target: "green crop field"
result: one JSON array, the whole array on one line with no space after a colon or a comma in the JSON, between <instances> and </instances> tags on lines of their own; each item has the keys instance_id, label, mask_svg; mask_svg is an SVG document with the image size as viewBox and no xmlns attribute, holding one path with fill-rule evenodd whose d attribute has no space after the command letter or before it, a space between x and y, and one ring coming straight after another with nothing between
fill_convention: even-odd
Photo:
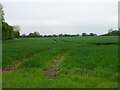
<instances>
[{"instance_id":1,"label":"green crop field","mask_svg":"<svg viewBox=\"0 0 120 90\"><path fill-rule=\"evenodd\" d=\"M118 86L119 81L118 74L118 37L116 36L96 36L92 37L88 36L89 37L58 37L52 38L54 37L48 38L25 38L21 39L4 41L2 46L3 52L2 51L3 55L2 57L3 59L2 63L3 71L3 88L117 88Z\"/></svg>"}]
</instances>

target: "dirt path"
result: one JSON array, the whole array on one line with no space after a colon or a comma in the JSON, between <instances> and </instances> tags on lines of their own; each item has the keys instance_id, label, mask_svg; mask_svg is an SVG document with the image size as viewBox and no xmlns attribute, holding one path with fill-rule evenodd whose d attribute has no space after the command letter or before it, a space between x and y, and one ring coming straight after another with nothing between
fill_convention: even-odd
<instances>
[{"instance_id":1,"label":"dirt path","mask_svg":"<svg viewBox=\"0 0 120 90\"><path fill-rule=\"evenodd\" d=\"M59 70L59 68L57 67L59 63L64 57L65 56L62 56L54 60L48 68L43 69L43 70L45 73L46 77L50 79L54 79L55 78L57 73Z\"/></svg>"},{"instance_id":2,"label":"dirt path","mask_svg":"<svg viewBox=\"0 0 120 90\"><path fill-rule=\"evenodd\" d=\"M16 70L17 70L17 68L19 65L20 64L28 60L34 56L36 55L30 55L32 56L27 56L25 59L19 60L13 64L10 65L10 68L2 68L2 73L7 73L12 72Z\"/></svg>"}]
</instances>

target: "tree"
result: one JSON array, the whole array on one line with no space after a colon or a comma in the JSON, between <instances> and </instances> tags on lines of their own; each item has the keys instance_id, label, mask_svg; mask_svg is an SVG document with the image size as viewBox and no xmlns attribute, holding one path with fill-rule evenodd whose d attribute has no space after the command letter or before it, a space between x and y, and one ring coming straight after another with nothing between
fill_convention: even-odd
<instances>
[{"instance_id":1,"label":"tree","mask_svg":"<svg viewBox=\"0 0 120 90\"><path fill-rule=\"evenodd\" d=\"M112 32L113 30L114 29L109 29L108 32L108 34Z\"/></svg>"},{"instance_id":2,"label":"tree","mask_svg":"<svg viewBox=\"0 0 120 90\"><path fill-rule=\"evenodd\" d=\"M90 36L94 36L94 33L90 33Z\"/></svg>"},{"instance_id":3,"label":"tree","mask_svg":"<svg viewBox=\"0 0 120 90\"><path fill-rule=\"evenodd\" d=\"M1 27L3 28L0 28L0 34L2 33L2 35L0 35L0 36L0 40L2 37L2 40L6 40L10 39L19 38L19 32L15 31L14 32L14 28L6 22L5 23L4 16L3 7L1 3L0 6L0 20L2 23L0 25L3 25Z\"/></svg>"},{"instance_id":4,"label":"tree","mask_svg":"<svg viewBox=\"0 0 120 90\"><path fill-rule=\"evenodd\" d=\"M120 30L115 30L112 29L108 30L108 33L103 35L100 36L119 36L120 34Z\"/></svg>"},{"instance_id":5,"label":"tree","mask_svg":"<svg viewBox=\"0 0 120 90\"><path fill-rule=\"evenodd\" d=\"M80 36L80 34L75 35L78 36Z\"/></svg>"},{"instance_id":6,"label":"tree","mask_svg":"<svg viewBox=\"0 0 120 90\"><path fill-rule=\"evenodd\" d=\"M20 32L20 26L18 25L13 25L14 32L15 31Z\"/></svg>"},{"instance_id":7,"label":"tree","mask_svg":"<svg viewBox=\"0 0 120 90\"><path fill-rule=\"evenodd\" d=\"M44 37L49 37L46 35L44 35Z\"/></svg>"},{"instance_id":8,"label":"tree","mask_svg":"<svg viewBox=\"0 0 120 90\"><path fill-rule=\"evenodd\" d=\"M34 32L34 36L36 37L41 35L40 34L39 32Z\"/></svg>"},{"instance_id":9,"label":"tree","mask_svg":"<svg viewBox=\"0 0 120 90\"><path fill-rule=\"evenodd\" d=\"M62 36L66 37L70 37L72 35L68 34L65 34Z\"/></svg>"},{"instance_id":10,"label":"tree","mask_svg":"<svg viewBox=\"0 0 120 90\"><path fill-rule=\"evenodd\" d=\"M2 27L1 29L2 25L2 21L4 21L4 16L2 4L0 4L0 40L2 40Z\"/></svg>"},{"instance_id":11,"label":"tree","mask_svg":"<svg viewBox=\"0 0 120 90\"><path fill-rule=\"evenodd\" d=\"M87 36L87 34L86 33L82 33L82 36Z\"/></svg>"},{"instance_id":12,"label":"tree","mask_svg":"<svg viewBox=\"0 0 120 90\"><path fill-rule=\"evenodd\" d=\"M18 31L14 31L14 34L15 38L19 38L20 37L20 33Z\"/></svg>"},{"instance_id":13,"label":"tree","mask_svg":"<svg viewBox=\"0 0 120 90\"><path fill-rule=\"evenodd\" d=\"M21 37L26 37L27 35L26 34L22 34Z\"/></svg>"},{"instance_id":14,"label":"tree","mask_svg":"<svg viewBox=\"0 0 120 90\"><path fill-rule=\"evenodd\" d=\"M2 4L0 4L0 20L4 21L4 16L5 14L4 13Z\"/></svg>"},{"instance_id":15,"label":"tree","mask_svg":"<svg viewBox=\"0 0 120 90\"><path fill-rule=\"evenodd\" d=\"M63 37L63 34L59 34L59 37Z\"/></svg>"},{"instance_id":16,"label":"tree","mask_svg":"<svg viewBox=\"0 0 120 90\"><path fill-rule=\"evenodd\" d=\"M27 36L31 37L34 37L34 33L31 33Z\"/></svg>"},{"instance_id":17,"label":"tree","mask_svg":"<svg viewBox=\"0 0 120 90\"><path fill-rule=\"evenodd\" d=\"M57 35L53 34L53 37L59 37Z\"/></svg>"},{"instance_id":18,"label":"tree","mask_svg":"<svg viewBox=\"0 0 120 90\"><path fill-rule=\"evenodd\" d=\"M27 36L32 37L42 37L39 32L33 32L35 33L31 33Z\"/></svg>"},{"instance_id":19,"label":"tree","mask_svg":"<svg viewBox=\"0 0 120 90\"><path fill-rule=\"evenodd\" d=\"M13 27L9 25L5 22L2 22L2 38L3 40L14 39L15 38L14 33Z\"/></svg>"},{"instance_id":20,"label":"tree","mask_svg":"<svg viewBox=\"0 0 120 90\"><path fill-rule=\"evenodd\" d=\"M48 37L52 37L52 35L48 35Z\"/></svg>"}]
</instances>

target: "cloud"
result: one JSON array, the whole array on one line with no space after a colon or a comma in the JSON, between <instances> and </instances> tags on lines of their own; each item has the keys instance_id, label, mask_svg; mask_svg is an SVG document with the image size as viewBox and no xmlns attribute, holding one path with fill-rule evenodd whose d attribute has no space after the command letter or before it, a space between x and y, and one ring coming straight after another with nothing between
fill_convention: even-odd
<instances>
[{"instance_id":1,"label":"cloud","mask_svg":"<svg viewBox=\"0 0 120 90\"><path fill-rule=\"evenodd\" d=\"M4 0L1 2L20 2L18 3L23 2L34 2L47 3L70 3L68 2L72 3L76 3L87 2L91 3L90 2L94 3L92 2L99 2L97 3L104 2L118 2L120 0Z\"/></svg>"},{"instance_id":2,"label":"cloud","mask_svg":"<svg viewBox=\"0 0 120 90\"><path fill-rule=\"evenodd\" d=\"M117 5L116 0L104 0L106 1L100 0L89 0L90 1L94 1L92 2L86 3L88 0L65 0L64 1L62 0L39 0L39 2L38 4L35 0L34 3L30 3L25 0L24 1L26 2L24 2L21 0L18 2L15 0L17 2L10 2L10 3L6 1L5 3L5 0L3 4L4 6L5 15L5 19L9 24L13 25L16 24L20 25L21 29L21 33L28 33L33 32L37 30L38 31L42 34L50 34L57 33L55 34L64 33L80 33L85 32L89 33L90 32L94 32L98 34L107 32L109 28L117 29L117 18L118 20ZM67 2L85 2L83 3L65 3ZM44 3L47 2L51 2L54 1L54 3ZM98 3L98 2L102 2L103 3ZM33 0L30 1L33 2ZM12 1L14 0L10 0Z\"/></svg>"}]
</instances>

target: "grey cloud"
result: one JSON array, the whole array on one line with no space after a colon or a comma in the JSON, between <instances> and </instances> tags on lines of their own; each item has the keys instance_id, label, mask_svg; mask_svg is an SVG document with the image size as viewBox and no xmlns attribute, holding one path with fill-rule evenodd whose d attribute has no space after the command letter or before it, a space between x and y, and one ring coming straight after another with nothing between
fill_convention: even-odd
<instances>
[{"instance_id":1,"label":"grey cloud","mask_svg":"<svg viewBox=\"0 0 120 90\"><path fill-rule=\"evenodd\" d=\"M3 3L6 16L6 21L10 23L12 25L16 24L20 25L21 29L21 33L26 33L26 34L31 32L38 31L42 34L48 34L71 33L80 33L85 32L89 33L90 32L94 32L98 34L105 33L111 28L116 29L117 29L117 13L117 3L109 3L111 2L105 3L107 2L99 3L14 3L16 2L12 3L5 2Z\"/></svg>"}]
</instances>

